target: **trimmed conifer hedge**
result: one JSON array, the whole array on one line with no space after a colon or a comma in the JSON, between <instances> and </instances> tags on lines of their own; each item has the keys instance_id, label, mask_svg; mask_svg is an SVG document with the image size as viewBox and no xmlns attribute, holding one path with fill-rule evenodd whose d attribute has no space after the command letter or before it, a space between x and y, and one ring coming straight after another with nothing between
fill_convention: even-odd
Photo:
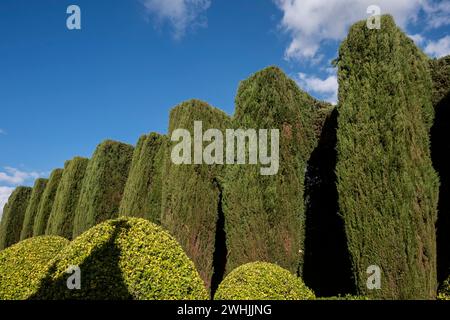
<instances>
[{"instance_id":1,"label":"trimmed conifer hedge","mask_svg":"<svg viewBox=\"0 0 450 320\"><path fill-rule=\"evenodd\" d=\"M63 169L56 169L52 171L45 189L40 202L38 211L35 218L33 229L33 236L37 236L44 235L45 233L49 217L51 213L52 209L54 203L57 190L63 174Z\"/></svg>"},{"instance_id":2,"label":"trimmed conifer hedge","mask_svg":"<svg viewBox=\"0 0 450 320\"><path fill-rule=\"evenodd\" d=\"M174 146L180 142L169 142L169 147L166 151L165 161L161 224L174 236L194 263L209 290L213 271L213 256L215 248L216 226L219 216L220 192L219 180L223 173L224 166L216 164L212 165L202 164L189 164L175 165L171 159L171 153ZM211 128L221 130L226 129L230 118L223 112L210 106L206 103L198 100L190 100L179 105L170 111L169 137L177 129L187 129L192 137L192 147L194 143L193 134L194 121L202 121L203 132ZM208 146L209 142L203 142L203 147Z\"/></svg>"},{"instance_id":3,"label":"trimmed conifer hedge","mask_svg":"<svg viewBox=\"0 0 450 320\"><path fill-rule=\"evenodd\" d=\"M192 262L188 258L174 238L160 227L144 219L136 218L121 218L114 220L109 220L93 227L74 240L57 257L47 269L48 273L47 277L41 282L40 287L31 298L36 299L63 299L104 300L132 299L141 300L164 300L207 299L205 288ZM68 290L66 283L71 274L66 273L69 266L78 266L81 273L81 288L77 290Z\"/></svg>"},{"instance_id":4,"label":"trimmed conifer hedge","mask_svg":"<svg viewBox=\"0 0 450 320\"><path fill-rule=\"evenodd\" d=\"M33 230L35 218L38 212L39 207L42 196L45 190L46 186L48 182L48 179L43 179L41 178L36 180L32 191L29 203L27 207L25 215L21 232L20 240L24 240L33 236Z\"/></svg>"},{"instance_id":5,"label":"trimmed conifer hedge","mask_svg":"<svg viewBox=\"0 0 450 320\"><path fill-rule=\"evenodd\" d=\"M215 300L310 300L315 299L315 295L310 289L306 287L302 280L279 266L275 264L260 262L253 262L241 266L232 271L223 281L220 285L215 295Z\"/></svg>"},{"instance_id":6,"label":"trimmed conifer hedge","mask_svg":"<svg viewBox=\"0 0 450 320\"><path fill-rule=\"evenodd\" d=\"M80 193L79 200L75 213L73 232L74 238L93 226L104 221L118 216L120 203L128 175L134 148L130 145L110 140L106 140L98 146L92 157L88 164Z\"/></svg>"},{"instance_id":7,"label":"trimmed conifer hedge","mask_svg":"<svg viewBox=\"0 0 450 320\"><path fill-rule=\"evenodd\" d=\"M23 300L27 299L36 292L39 287L40 282L46 275L46 268L49 263L61 250L65 246L70 242L62 237L48 236L39 236L33 238L27 239L16 244L0 252L0 300Z\"/></svg>"},{"instance_id":8,"label":"trimmed conifer hedge","mask_svg":"<svg viewBox=\"0 0 450 320\"><path fill-rule=\"evenodd\" d=\"M224 194L223 198L228 256L226 268L227 272L245 263L255 261L264 261L276 263L293 273L301 272L303 263L305 215L303 198L304 192L304 179L307 160L316 142L313 113L320 103L298 88L297 84L276 67L269 67L253 75L248 79L241 82L236 99L236 110L232 127L246 129L279 129L279 169L276 175L263 176L260 172L261 165L228 165L224 185ZM268 143L271 141L269 132Z\"/></svg>"},{"instance_id":9,"label":"trimmed conifer hedge","mask_svg":"<svg viewBox=\"0 0 450 320\"><path fill-rule=\"evenodd\" d=\"M162 178L162 172L166 143L166 137L155 133L141 136L134 151L129 174L125 188L119 211L119 216L128 216L145 218L152 222L159 224L161 217Z\"/></svg>"},{"instance_id":10,"label":"trimmed conifer hedge","mask_svg":"<svg viewBox=\"0 0 450 320\"><path fill-rule=\"evenodd\" d=\"M0 251L18 242L20 239L21 232L25 215L32 191L32 188L28 187L21 187L16 188L9 197L8 201L4 207L2 218L0 224Z\"/></svg>"},{"instance_id":11,"label":"trimmed conifer hedge","mask_svg":"<svg viewBox=\"0 0 450 320\"><path fill-rule=\"evenodd\" d=\"M56 235L71 239L73 234L73 225L76 207L78 202L83 180L89 160L85 158L77 157L69 161L66 161L63 174L56 193L55 199L50 216L48 220L46 231L46 235Z\"/></svg>"},{"instance_id":12,"label":"trimmed conifer hedge","mask_svg":"<svg viewBox=\"0 0 450 320\"><path fill-rule=\"evenodd\" d=\"M450 55L439 59L434 59L430 61L432 80L433 78L433 103L436 114L435 121L431 131L432 137L432 154L433 164L439 175L440 179L440 191L438 208L437 235L437 261L438 281L441 283L450 276L450 165L450 141L449 143L450 129Z\"/></svg>"},{"instance_id":13,"label":"trimmed conifer hedge","mask_svg":"<svg viewBox=\"0 0 450 320\"><path fill-rule=\"evenodd\" d=\"M345 227L358 293L370 297L389 299L425 299L434 298L436 294L436 248L435 227L439 180L431 164L429 131L433 120L433 109L431 101L431 83L427 58L397 26L391 16L382 16L380 29L369 30L364 20L352 26L346 40L341 44L338 61L339 97L338 141L337 148L338 152L337 173L340 211L345 221ZM365 272L371 264L381 267L381 290L368 290L366 285L369 275Z\"/></svg>"}]
</instances>

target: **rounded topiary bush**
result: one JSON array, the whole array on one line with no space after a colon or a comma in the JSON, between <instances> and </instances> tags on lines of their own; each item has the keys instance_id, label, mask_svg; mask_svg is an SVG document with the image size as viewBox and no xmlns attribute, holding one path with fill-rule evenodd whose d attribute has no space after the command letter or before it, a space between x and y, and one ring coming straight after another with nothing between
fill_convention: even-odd
<instances>
[{"instance_id":1,"label":"rounded topiary bush","mask_svg":"<svg viewBox=\"0 0 450 320\"><path fill-rule=\"evenodd\" d=\"M174 238L160 227L146 220L139 218L122 218L104 222L90 229L77 238L59 254L48 269L48 274L42 283L41 288L32 299L93 299L97 300L114 299L142 299L146 300L207 299L207 294L203 282L200 278L193 264L185 254ZM79 268L80 289L69 290L67 284L76 273L66 273L71 266L75 266Z\"/></svg>"},{"instance_id":2,"label":"rounded topiary bush","mask_svg":"<svg viewBox=\"0 0 450 320\"><path fill-rule=\"evenodd\" d=\"M21 300L26 299L39 289L40 280L45 277L46 265L70 242L62 237L54 236L40 236L33 238L27 239L8 248L0 252L0 300Z\"/></svg>"},{"instance_id":3,"label":"rounded topiary bush","mask_svg":"<svg viewBox=\"0 0 450 320\"><path fill-rule=\"evenodd\" d=\"M308 300L316 298L314 293L305 285L301 279L295 276L288 271L274 264L263 262L253 262L241 266L235 269L223 280L215 294L215 300Z\"/></svg>"}]
</instances>

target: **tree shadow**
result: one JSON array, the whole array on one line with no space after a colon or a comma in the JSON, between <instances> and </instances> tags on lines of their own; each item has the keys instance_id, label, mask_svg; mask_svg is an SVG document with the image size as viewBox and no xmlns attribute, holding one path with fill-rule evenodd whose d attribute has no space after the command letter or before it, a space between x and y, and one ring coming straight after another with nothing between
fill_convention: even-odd
<instances>
[{"instance_id":1,"label":"tree shadow","mask_svg":"<svg viewBox=\"0 0 450 320\"><path fill-rule=\"evenodd\" d=\"M450 92L437 105L435 108L436 115L434 124L431 130L431 150L433 165L440 177L440 184L438 208L438 218L436 226L437 230L437 268L438 280L441 284L450 274Z\"/></svg>"},{"instance_id":2,"label":"tree shadow","mask_svg":"<svg viewBox=\"0 0 450 320\"><path fill-rule=\"evenodd\" d=\"M125 228L129 228L125 221L117 221L114 231L109 240L90 254L79 267L81 271L81 290L74 289L70 290L67 286L67 279L72 275L68 273L62 274L58 279L54 280L50 276L55 270L55 265L51 269L48 276L41 282L40 287L34 295L29 298L29 300L131 300L132 298L124 281L121 270L119 266L120 250L115 244L116 237Z\"/></svg>"},{"instance_id":3,"label":"tree shadow","mask_svg":"<svg viewBox=\"0 0 450 320\"><path fill-rule=\"evenodd\" d=\"M337 142L337 123L338 113L335 108L325 121L321 134L318 145L311 155L307 165L307 171L305 177L306 223L305 238L305 254L303 274L303 279L306 285L313 289L318 296L332 296L348 294L354 294L356 290L351 269L351 262L345 232L343 219L339 214L337 183L337 179L335 171L337 160L336 146Z\"/></svg>"},{"instance_id":4,"label":"tree shadow","mask_svg":"<svg viewBox=\"0 0 450 320\"><path fill-rule=\"evenodd\" d=\"M213 299L214 295L218 288L224 277L226 267L227 257L226 237L225 226L225 218L222 205L223 194L220 184L216 181L219 190L218 213L218 217L216 225L215 250L213 256L213 274L211 280L211 299Z\"/></svg>"}]
</instances>

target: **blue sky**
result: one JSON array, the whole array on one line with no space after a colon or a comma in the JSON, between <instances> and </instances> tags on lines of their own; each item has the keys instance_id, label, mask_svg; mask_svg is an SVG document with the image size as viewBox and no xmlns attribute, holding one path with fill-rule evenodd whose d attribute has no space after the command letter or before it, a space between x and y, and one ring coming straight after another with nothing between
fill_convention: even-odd
<instances>
[{"instance_id":1,"label":"blue sky","mask_svg":"<svg viewBox=\"0 0 450 320\"><path fill-rule=\"evenodd\" d=\"M392 13L403 29L431 56L442 56L450 53L450 1L422 0L120 0L39 0L1 0L0 8L0 211L14 186L21 184L30 185L39 176L47 176L50 171L77 155L90 157L97 144L107 138L134 144L141 134L153 131L166 133L170 108L187 99L200 98L232 115L234 108L234 98L239 82L254 72L269 65L278 65L297 81L302 88L320 99L335 101L337 86L335 71L329 62L337 56L337 48L351 23L368 17L366 10L369 5L378 4L382 13ZM72 3L81 8L81 30L68 30L66 26L67 8Z\"/></svg>"}]
</instances>

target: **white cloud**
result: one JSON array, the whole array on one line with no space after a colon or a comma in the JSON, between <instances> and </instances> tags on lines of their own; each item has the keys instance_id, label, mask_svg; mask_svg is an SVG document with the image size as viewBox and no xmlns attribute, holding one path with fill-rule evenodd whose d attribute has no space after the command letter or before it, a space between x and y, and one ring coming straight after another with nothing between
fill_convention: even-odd
<instances>
[{"instance_id":1,"label":"white cloud","mask_svg":"<svg viewBox=\"0 0 450 320\"><path fill-rule=\"evenodd\" d=\"M10 187L6 187L0 186L0 220L3 213L3 209L5 204L6 204L8 199L12 192L13 192L14 188Z\"/></svg>"},{"instance_id":2,"label":"white cloud","mask_svg":"<svg viewBox=\"0 0 450 320\"><path fill-rule=\"evenodd\" d=\"M28 172L22 171L18 169L10 167L4 167L4 171L0 171L0 182L13 185L23 184L25 182L29 180L36 179L43 175L43 173L34 172Z\"/></svg>"},{"instance_id":3,"label":"white cloud","mask_svg":"<svg viewBox=\"0 0 450 320\"><path fill-rule=\"evenodd\" d=\"M206 23L206 18L204 15L205 11L211 6L211 0L142 0L145 7L148 13L154 15L161 22L167 22L172 25L175 39L178 39L182 37L189 28L193 28L199 26L204 26Z\"/></svg>"},{"instance_id":4,"label":"white cloud","mask_svg":"<svg viewBox=\"0 0 450 320\"><path fill-rule=\"evenodd\" d=\"M283 13L281 28L290 35L291 41L285 52L286 59L314 59L319 53L321 44L327 40L342 40L346 35L349 26L359 20L368 18L367 9L370 5L380 6L382 14L387 13L392 14L397 22L404 30L409 23L416 22L421 9L426 14L425 23L429 23L429 27L436 27L444 23L445 18L448 24L448 15L450 4L435 4L430 0L312 0L273 0ZM432 20L434 15L442 18Z\"/></svg>"},{"instance_id":5,"label":"white cloud","mask_svg":"<svg viewBox=\"0 0 450 320\"><path fill-rule=\"evenodd\" d=\"M0 135L5 134L7 133L2 129L0 127Z\"/></svg>"},{"instance_id":6,"label":"white cloud","mask_svg":"<svg viewBox=\"0 0 450 320\"><path fill-rule=\"evenodd\" d=\"M425 53L426 53L433 57L439 58L448 55L450 55L450 36L446 36L436 41L429 41L427 44L424 49Z\"/></svg>"},{"instance_id":7,"label":"white cloud","mask_svg":"<svg viewBox=\"0 0 450 320\"><path fill-rule=\"evenodd\" d=\"M300 87L308 91L311 91L326 96L325 100L331 103L335 104L337 103L338 81L336 75L330 75L325 79L321 79L315 76L308 75L302 72L298 73L297 81Z\"/></svg>"},{"instance_id":8,"label":"white cloud","mask_svg":"<svg viewBox=\"0 0 450 320\"><path fill-rule=\"evenodd\" d=\"M415 44L419 46L423 44L425 41L426 40L422 35L418 34L410 35L408 33L408 37L412 39L415 43Z\"/></svg>"},{"instance_id":9,"label":"white cloud","mask_svg":"<svg viewBox=\"0 0 450 320\"><path fill-rule=\"evenodd\" d=\"M427 15L427 28L438 28L443 26L450 25L450 18L449 20L450 12L450 2L440 1L435 2L429 1L423 1L423 7L424 11Z\"/></svg>"}]
</instances>

